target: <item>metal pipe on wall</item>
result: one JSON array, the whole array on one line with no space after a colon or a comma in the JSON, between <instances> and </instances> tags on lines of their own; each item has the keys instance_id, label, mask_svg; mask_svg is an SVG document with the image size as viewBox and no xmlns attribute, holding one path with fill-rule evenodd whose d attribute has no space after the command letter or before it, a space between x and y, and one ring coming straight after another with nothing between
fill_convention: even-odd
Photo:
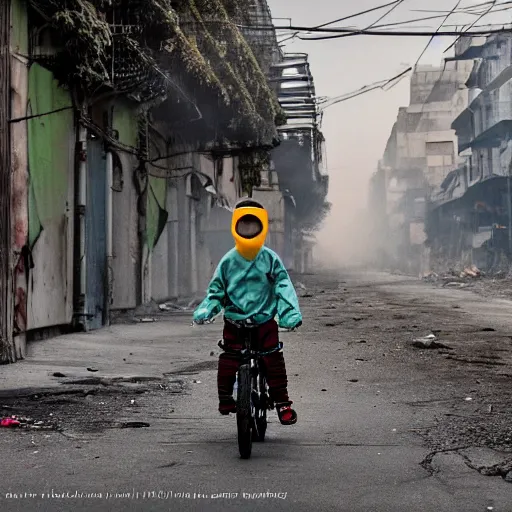
<instances>
[{"instance_id":1,"label":"metal pipe on wall","mask_svg":"<svg viewBox=\"0 0 512 512\"><path fill-rule=\"evenodd\" d=\"M105 217L106 223L106 256L105 309L105 324L110 326L110 312L113 296L113 269L112 265L113 261L113 154L109 150L106 154L106 213Z\"/></svg>"},{"instance_id":2,"label":"metal pipe on wall","mask_svg":"<svg viewBox=\"0 0 512 512\"><path fill-rule=\"evenodd\" d=\"M78 311L79 317L84 323L84 327L86 327L87 299L86 295L87 291L87 265L86 242L86 224L87 190L87 129L81 124L79 124L78 135L79 156L78 173L78 201L77 208L79 219L79 298Z\"/></svg>"}]
</instances>

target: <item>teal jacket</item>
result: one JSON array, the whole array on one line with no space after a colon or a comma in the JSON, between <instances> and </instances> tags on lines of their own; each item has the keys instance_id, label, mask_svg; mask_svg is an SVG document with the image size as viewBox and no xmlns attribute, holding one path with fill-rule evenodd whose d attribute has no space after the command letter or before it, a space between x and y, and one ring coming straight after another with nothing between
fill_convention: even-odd
<instances>
[{"instance_id":1,"label":"teal jacket","mask_svg":"<svg viewBox=\"0 0 512 512\"><path fill-rule=\"evenodd\" d=\"M208 287L206 297L194 312L194 321L200 323L209 320L218 314L224 309L224 316L228 319L238 321L251 319L254 323L262 324L277 317L279 326L286 329L295 328L302 320L296 292L288 274L278 255L268 248L264 246L253 261L249 261L244 258L234 249L230 251L222 258Z\"/></svg>"}]
</instances>

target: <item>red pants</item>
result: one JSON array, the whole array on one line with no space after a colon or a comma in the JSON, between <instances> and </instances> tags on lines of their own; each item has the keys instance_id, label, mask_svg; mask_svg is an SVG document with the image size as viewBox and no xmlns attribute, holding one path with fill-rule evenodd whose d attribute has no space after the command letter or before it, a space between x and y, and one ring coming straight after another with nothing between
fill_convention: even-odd
<instances>
[{"instance_id":1,"label":"red pants","mask_svg":"<svg viewBox=\"0 0 512 512\"><path fill-rule=\"evenodd\" d=\"M276 403L281 403L290 402L287 389L287 377L284 357L282 351L278 351L263 357L263 361L265 365L267 381L271 398ZM220 401L229 400L233 394L233 388L239 364L239 360L235 354L224 353L219 356L218 373L218 392ZM259 342L259 348L269 350L277 346L279 340L277 323L272 320L254 329L254 335ZM225 345L233 350L240 350L243 348L238 337L239 328L225 321L223 335Z\"/></svg>"}]
</instances>

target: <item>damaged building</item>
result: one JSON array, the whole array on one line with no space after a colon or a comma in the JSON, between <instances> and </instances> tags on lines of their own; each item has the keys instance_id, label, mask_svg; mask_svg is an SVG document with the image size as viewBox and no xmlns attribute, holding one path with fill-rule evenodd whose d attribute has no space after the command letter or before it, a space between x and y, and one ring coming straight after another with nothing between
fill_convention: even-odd
<instances>
[{"instance_id":1,"label":"damaged building","mask_svg":"<svg viewBox=\"0 0 512 512\"><path fill-rule=\"evenodd\" d=\"M459 151L463 163L449 174L441 186L432 204L428 231L432 254L432 269L439 271L451 267L465 267L473 265L488 272L508 270L512 253L511 191L510 180L512 156L511 126L512 122L512 37L506 33L483 37L468 37L462 39L456 44L454 62L470 62L473 71L465 84L469 99L468 106L452 121L459 143Z\"/></svg>"},{"instance_id":2,"label":"damaged building","mask_svg":"<svg viewBox=\"0 0 512 512\"><path fill-rule=\"evenodd\" d=\"M428 206L449 173L458 167L460 162L457 137L451 126L454 118L467 106L467 93L464 89L464 85L471 71L471 65L463 61L451 61L441 67L427 66L417 66L414 70L410 84L410 105L399 109L398 115L377 170L370 182L370 217L373 221L372 231L378 263L388 268L418 275L429 267L429 254L426 250L427 234L426 226Z\"/></svg>"},{"instance_id":3,"label":"damaged building","mask_svg":"<svg viewBox=\"0 0 512 512\"><path fill-rule=\"evenodd\" d=\"M0 361L9 362L23 357L27 340L68 329L90 330L110 324L112 317L148 303L194 298L202 294L220 258L233 244L229 230L232 208L242 196L258 197L268 207L272 221L268 243L279 253L291 270L302 271L309 269L314 230L324 212L328 180L325 168L324 141L316 121L313 79L306 58L282 54L273 30L264 29L273 22L266 0L198 0L187 2L117 0L113 1L9 0L0 7L1 70L0 79L0 210ZM295 85L283 92L292 72ZM313 205L319 205L309 217L304 212ZM208 22L222 18L223 24ZM296 163L287 167L288 157Z\"/></svg>"}]
</instances>

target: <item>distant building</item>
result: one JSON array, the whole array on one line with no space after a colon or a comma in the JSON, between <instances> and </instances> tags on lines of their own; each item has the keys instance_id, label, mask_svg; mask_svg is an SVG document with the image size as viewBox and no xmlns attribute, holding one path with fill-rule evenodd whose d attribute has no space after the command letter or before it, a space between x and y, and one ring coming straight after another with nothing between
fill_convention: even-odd
<instances>
[{"instance_id":1,"label":"distant building","mask_svg":"<svg viewBox=\"0 0 512 512\"><path fill-rule=\"evenodd\" d=\"M378 205L386 204L386 232L380 247L389 264L397 269L417 274L427 266L424 255L426 205L450 172L459 165L457 138L451 126L453 119L467 106L467 92L463 90L472 66L465 62L446 62L445 67L417 66L412 76L410 86L410 105L399 109L397 120L390 135L381 163L372 184L371 196ZM385 193L385 198L376 198L381 193Z\"/></svg>"}]
</instances>

